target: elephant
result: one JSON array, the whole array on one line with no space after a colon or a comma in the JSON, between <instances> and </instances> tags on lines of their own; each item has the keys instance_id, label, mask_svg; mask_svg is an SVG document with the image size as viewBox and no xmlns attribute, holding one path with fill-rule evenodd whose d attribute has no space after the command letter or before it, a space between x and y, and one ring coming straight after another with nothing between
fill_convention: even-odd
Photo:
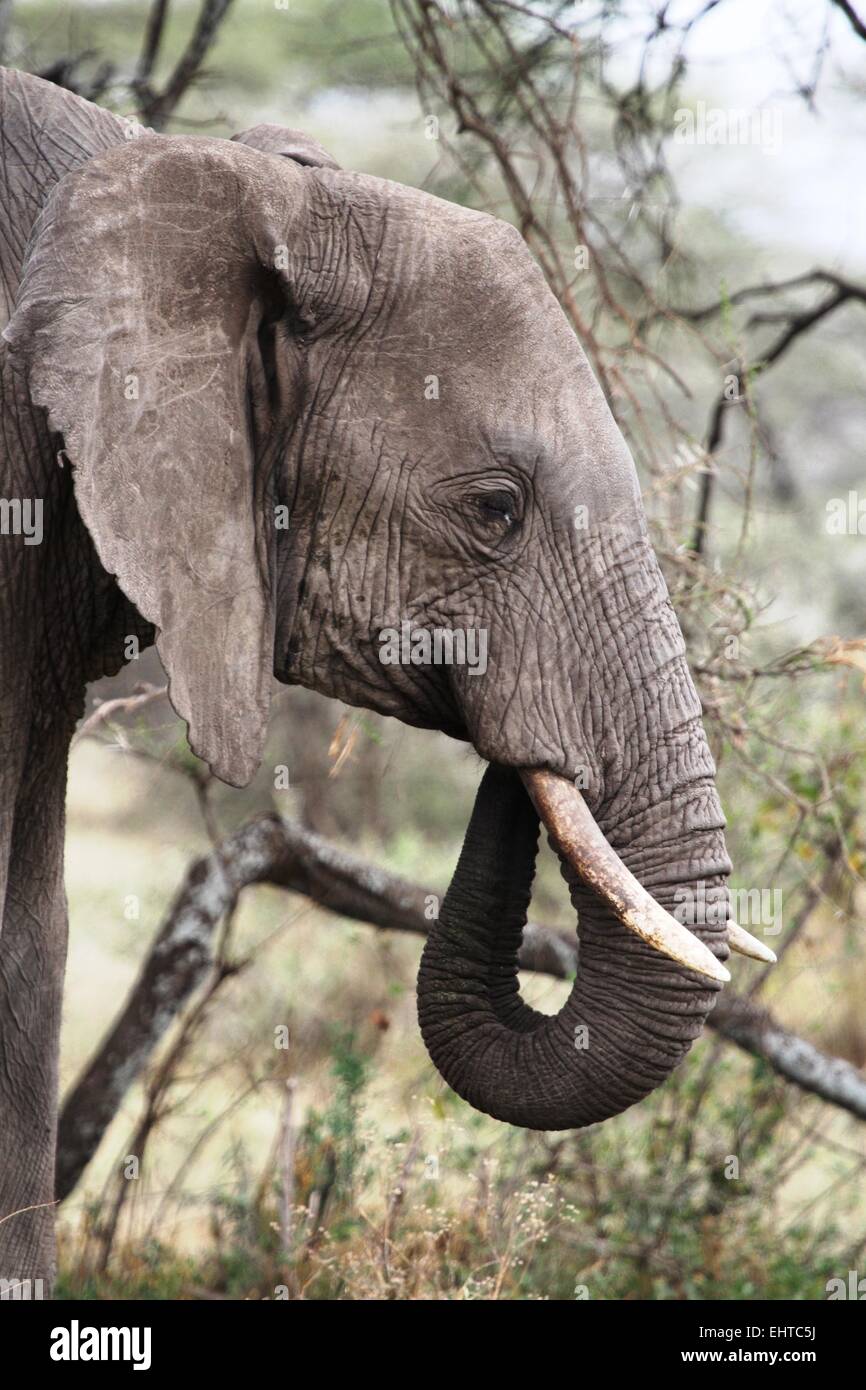
<instances>
[{"instance_id":1,"label":"elephant","mask_svg":"<svg viewBox=\"0 0 866 1390\"><path fill-rule=\"evenodd\" d=\"M0 83L3 189L0 498L0 1276L52 1280L58 1045L67 926L62 874L67 753L90 680L117 673L133 652L155 643L192 750L228 785L245 786L261 761L273 678L454 737L487 762L455 876L424 948L418 983L419 1024L434 1063L454 1092L496 1119L539 1130L585 1127L623 1111L660 1086L696 1038L724 980L730 945L767 959L768 952L728 919L726 826L682 636L650 538L633 459L577 338L519 232L503 221L382 178L345 170L309 135L265 124L230 138L157 134L22 71L5 70ZM516 961L542 824L558 854L578 918L580 963L571 994L558 1016L541 1015L520 999ZM383 632L484 633L486 661L383 659ZM701 893L715 910L680 910Z\"/></svg>"}]
</instances>

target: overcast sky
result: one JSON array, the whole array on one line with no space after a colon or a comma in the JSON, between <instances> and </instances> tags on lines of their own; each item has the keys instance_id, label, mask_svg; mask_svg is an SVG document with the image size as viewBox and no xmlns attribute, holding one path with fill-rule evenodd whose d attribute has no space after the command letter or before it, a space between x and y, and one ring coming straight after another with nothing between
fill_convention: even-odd
<instances>
[{"instance_id":1,"label":"overcast sky","mask_svg":"<svg viewBox=\"0 0 866 1390\"><path fill-rule=\"evenodd\" d=\"M715 146L708 160L706 148L683 146L676 151L676 165L687 177L688 195L712 206L727 206L731 220L756 239L800 250L810 262L855 272L866 265L866 44L855 36L843 14L821 0L728 0L699 24L690 41L690 75L686 86L691 100L758 113L769 108L779 112L781 139L775 153L751 146ZM797 85L812 82L815 57L828 22L832 49L826 56L813 112L792 93ZM694 0L687 6L675 5L671 13L694 12ZM845 88L846 80L859 84L858 97Z\"/></svg>"}]
</instances>

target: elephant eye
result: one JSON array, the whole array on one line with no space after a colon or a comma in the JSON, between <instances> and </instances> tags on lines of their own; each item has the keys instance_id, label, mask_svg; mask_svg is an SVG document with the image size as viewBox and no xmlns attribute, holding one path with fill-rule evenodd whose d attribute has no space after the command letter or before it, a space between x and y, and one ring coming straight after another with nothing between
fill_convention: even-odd
<instances>
[{"instance_id":1,"label":"elephant eye","mask_svg":"<svg viewBox=\"0 0 866 1390\"><path fill-rule=\"evenodd\" d=\"M489 522L504 524L507 529L511 529L518 519L518 502L513 493L506 490L486 491L477 498L477 505L484 519Z\"/></svg>"}]
</instances>

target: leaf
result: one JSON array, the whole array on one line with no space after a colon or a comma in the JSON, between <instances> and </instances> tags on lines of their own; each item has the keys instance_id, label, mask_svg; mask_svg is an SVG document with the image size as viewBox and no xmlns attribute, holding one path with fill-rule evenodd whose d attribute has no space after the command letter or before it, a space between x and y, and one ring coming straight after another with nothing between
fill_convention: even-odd
<instances>
[{"instance_id":1,"label":"leaf","mask_svg":"<svg viewBox=\"0 0 866 1390\"><path fill-rule=\"evenodd\" d=\"M329 777L334 778L338 776L344 764L351 756L357 741L359 729L357 716L343 715L338 724L328 750L328 755L333 764L329 772Z\"/></svg>"},{"instance_id":2,"label":"leaf","mask_svg":"<svg viewBox=\"0 0 866 1390\"><path fill-rule=\"evenodd\" d=\"M863 690L866 691L866 639L844 639L836 637L828 639L828 646L823 658L825 664L839 664L864 672Z\"/></svg>"}]
</instances>

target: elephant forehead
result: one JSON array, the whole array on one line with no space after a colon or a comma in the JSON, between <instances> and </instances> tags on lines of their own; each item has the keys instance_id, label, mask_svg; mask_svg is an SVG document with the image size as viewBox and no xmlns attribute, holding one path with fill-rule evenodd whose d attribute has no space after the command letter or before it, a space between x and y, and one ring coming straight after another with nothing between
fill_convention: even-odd
<instances>
[{"instance_id":1,"label":"elephant forehead","mask_svg":"<svg viewBox=\"0 0 866 1390\"><path fill-rule=\"evenodd\" d=\"M314 177L326 189L349 230L349 254L364 254L374 266L377 280L387 279L390 302L410 322L418 320L458 348L473 328L496 316L500 338L506 340L511 326L525 334L533 319L541 328L558 305L523 238L513 226L490 215L456 205L423 191L371 176L321 170Z\"/></svg>"},{"instance_id":2,"label":"elephant forehead","mask_svg":"<svg viewBox=\"0 0 866 1390\"><path fill-rule=\"evenodd\" d=\"M444 464L472 453L489 459L500 453L532 466L541 485L547 476L556 495L558 512L570 516L576 504L588 505L594 520L622 510L631 520L638 505L637 479L630 454L575 334L520 233L508 223L384 179L318 169L311 176L324 193L331 222L346 229L345 254L363 262L370 287L369 308L351 342L352 373L341 377L341 387L351 401L352 430L359 420L376 423L376 454L379 459L384 438L395 456Z\"/></svg>"}]
</instances>

